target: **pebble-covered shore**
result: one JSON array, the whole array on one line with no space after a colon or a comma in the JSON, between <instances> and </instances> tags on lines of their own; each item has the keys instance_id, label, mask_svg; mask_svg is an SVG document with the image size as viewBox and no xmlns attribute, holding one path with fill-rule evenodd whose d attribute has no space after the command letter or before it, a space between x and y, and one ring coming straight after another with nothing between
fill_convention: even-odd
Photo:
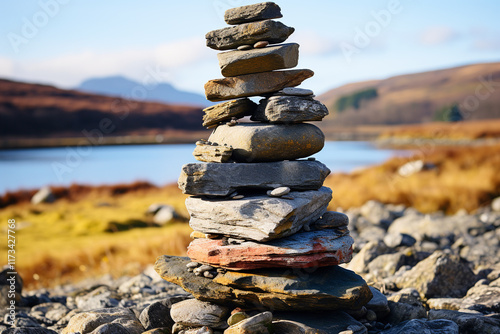
<instances>
[{"instance_id":1,"label":"pebble-covered shore","mask_svg":"<svg viewBox=\"0 0 500 334\"><path fill-rule=\"evenodd\" d=\"M22 284L17 285L19 297L13 323L7 308L9 300L6 293L2 294L2 320L0 333L208 333L223 333L230 324L245 318L247 324L234 333L259 333L248 331L252 324L268 324L277 333L419 333L427 330L431 333L500 333L500 200L495 200L492 206L482 208L473 214L461 212L453 216L446 216L440 213L424 215L412 208L369 202L362 207L346 211L350 219L350 231L356 241L354 259L346 266L365 277L375 297L358 312L319 312L312 314L288 312L263 312L266 310L239 310L196 301L180 287L162 280L151 267L136 277L124 277L114 280L110 277L89 280L48 290L22 291ZM5 275L4 271L1 282L6 282Z\"/></svg>"}]
</instances>

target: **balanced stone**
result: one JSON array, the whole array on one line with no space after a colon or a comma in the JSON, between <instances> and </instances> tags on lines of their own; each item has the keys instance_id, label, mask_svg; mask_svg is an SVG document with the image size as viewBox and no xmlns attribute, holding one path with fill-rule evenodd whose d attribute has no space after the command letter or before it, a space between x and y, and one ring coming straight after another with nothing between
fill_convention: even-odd
<instances>
[{"instance_id":1,"label":"balanced stone","mask_svg":"<svg viewBox=\"0 0 500 334\"><path fill-rule=\"evenodd\" d=\"M227 146L213 145L202 143L198 143L194 151L193 155L197 160L205 162L211 162L222 163L226 162L231 158L233 149Z\"/></svg>"},{"instance_id":2,"label":"balanced stone","mask_svg":"<svg viewBox=\"0 0 500 334\"><path fill-rule=\"evenodd\" d=\"M252 115L255 110L256 110L257 106L254 102L246 98L221 103L204 109L205 114L203 117L203 127L212 127L216 125L221 122L228 121L234 118L238 119L243 117Z\"/></svg>"},{"instance_id":3,"label":"balanced stone","mask_svg":"<svg viewBox=\"0 0 500 334\"><path fill-rule=\"evenodd\" d=\"M304 225L308 225L317 220L325 213L332 196L331 189L323 187L318 190L299 192L291 192L288 196L294 199L275 198L264 195L250 196L238 201L221 199L207 199L196 197L190 197L186 199L186 206L191 216L190 225L194 230L209 234L219 234L247 240L266 241L291 235L299 231Z\"/></svg>"},{"instance_id":4,"label":"balanced stone","mask_svg":"<svg viewBox=\"0 0 500 334\"><path fill-rule=\"evenodd\" d=\"M220 304L250 308L261 307L269 309L287 311L310 311L347 309L354 310L361 308L372 298L372 293L364 280L353 272L337 266L322 267L305 271L298 269L266 269L255 271L251 273L233 272L219 273L214 280L194 275L187 270L186 264L192 261L188 258L167 256L161 256L156 260L155 269L163 279L178 285L198 299Z\"/></svg>"},{"instance_id":5,"label":"balanced stone","mask_svg":"<svg viewBox=\"0 0 500 334\"><path fill-rule=\"evenodd\" d=\"M294 190L316 190L321 187L325 179L331 172L325 165L318 161L304 161L284 161L254 164L248 163L227 164L213 163L193 163L184 165L178 181L179 188L186 194L197 195L227 196L238 190L251 189L261 189L265 190L281 187L288 187Z\"/></svg>"},{"instance_id":6,"label":"balanced stone","mask_svg":"<svg viewBox=\"0 0 500 334\"><path fill-rule=\"evenodd\" d=\"M248 74L264 72L275 70L297 67L299 55L299 44L292 43L262 48L256 48L245 52L239 51L229 51L218 54L219 64L223 77L230 77Z\"/></svg>"},{"instance_id":7,"label":"balanced stone","mask_svg":"<svg viewBox=\"0 0 500 334\"><path fill-rule=\"evenodd\" d=\"M297 233L285 238L273 240L264 244L251 241L246 241L239 244L226 244L223 239L196 239L190 243L187 253L192 260L231 270L248 270L266 268L306 268L336 265L349 262L352 257L352 245L354 241L347 231L332 229Z\"/></svg>"},{"instance_id":8,"label":"balanced stone","mask_svg":"<svg viewBox=\"0 0 500 334\"><path fill-rule=\"evenodd\" d=\"M256 4L229 9L225 11L224 19L226 23L232 25L263 20L277 18L282 18L281 8L276 4L272 2L264 2Z\"/></svg>"},{"instance_id":9,"label":"balanced stone","mask_svg":"<svg viewBox=\"0 0 500 334\"><path fill-rule=\"evenodd\" d=\"M292 123L307 121L321 121L328 113L327 107L320 102L310 97L288 96L273 96L266 99L262 99L257 109L251 118L252 121Z\"/></svg>"},{"instance_id":10,"label":"balanced stone","mask_svg":"<svg viewBox=\"0 0 500 334\"><path fill-rule=\"evenodd\" d=\"M208 100L213 101L223 101L242 97L257 96L271 93L290 86L298 86L305 80L313 76L315 72L305 69L299 70L290 70L266 72L242 75L240 76L211 80L205 84L205 93Z\"/></svg>"},{"instance_id":11,"label":"balanced stone","mask_svg":"<svg viewBox=\"0 0 500 334\"><path fill-rule=\"evenodd\" d=\"M279 94L295 96L309 96L314 95L314 92L312 90L300 88L293 87L289 87L285 88L277 93Z\"/></svg>"},{"instance_id":12,"label":"balanced stone","mask_svg":"<svg viewBox=\"0 0 500 334\"><path fill-rule=\"evenodd\" d=\"M242 45L253 45L260 41L267 41L272 44L281 43L285 41L294 31L295 29L287 26L280 22L271 20L265 20L263 21L253 22L225 28L212 31L206 34L206 45L212 49L221 50L226 50L235 49Z\"/></svg>"},{"instance_id":13,"label":"balanced stone","mask_svg":"<svg viewBox=\"0 0 500 334\"><path fill-rule=\"evenodd\" d=\"M232 159L237 162L266 162L299 159L312 155L318 152L323 148L325 139L324 135L319 128L311 124L296 124L292 125L282 124L276 125L256 123L246 123L233 126L222 125L216 128L209 138L210 141L216 142L220 145L225 145L233 147Z\"/></svg>"},{"instance_id":14,"label":"balanced stone","mask_svg":"<svg viewBox=\"0 0 500 334\"><path fill-rule=\"evenodd\" d=\"M349 218L345 213L329 211L324 213L320 219L314 223L314 227L318 229L327 229L343 227L347 227L349 222Z\"/></svg>"}]
</instances>

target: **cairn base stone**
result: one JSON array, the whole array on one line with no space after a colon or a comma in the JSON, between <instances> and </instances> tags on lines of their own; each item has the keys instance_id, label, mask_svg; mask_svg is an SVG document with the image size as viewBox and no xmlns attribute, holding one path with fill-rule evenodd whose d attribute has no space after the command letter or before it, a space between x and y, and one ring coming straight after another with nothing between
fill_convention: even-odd
<instances>
[{"instance_id":1,"label":"cairn base stone","mask_svg":"<svg viewBox=\"0 0 500 334\"><path fill-rule=\"evenodd\" d=\"M372 298L372 294L366 282L359 276L353 272L337 266L324 267L306 271L289 269L270 269L255 271L251 273L228 272L224 274L219 273L214 280L198 276L188 271L187 264L192 261L188 258L163 255L158 258L155 265L155 270L163 279L178 285L191 294L197 299L227 306L243 307L247 309L262 308L279 311L299 311L322 310L329 311L342 309L353 310L359 309Z\"/></svg>"}]
</instances>

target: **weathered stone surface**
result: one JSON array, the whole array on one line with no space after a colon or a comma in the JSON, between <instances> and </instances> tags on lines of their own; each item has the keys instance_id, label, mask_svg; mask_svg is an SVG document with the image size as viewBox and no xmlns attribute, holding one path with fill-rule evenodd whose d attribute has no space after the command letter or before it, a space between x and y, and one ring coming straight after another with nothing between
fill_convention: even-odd
<instances>
[{"instance_id":1,"label":"weathered stone surface","mask_svg":"<svg viewBox=\"0 0 500 334\"><path fill-rule=\"evenodd\" d=\"M269 334L273 317L272 312L264 312L256 315L247 319L241 321L225 330L223 334Z\"/></svg>"},{"instance_id":2,"label":"weathered stone surface","mask_svg":"<svg viewBox=\"0 0 500 334\"><path fill-rule=\"evenodd\" d=\"M232 159L238 162L266 162L297 159L309 156L318 152L323 148L325 139L321 130L312 124L276 125L253 123L247 123L234 126L229 126L225 125L217 127L215 131L210 136L209 140L216 143L233 147Z\"/></svg>"},{"instance_id":3,"label":"weathered stone surface","mask_svg":"<svg viewBox=\"0 0 500 334\"><path fill-rule=\"evenodd\" d=\"M257 109L252 116L250 120L275 123L295 123L307 121L320 121L328 114L328 110L325 105L311 97L287 96L272 96L266 99L262 99Z\"/></svg>"},{"instance_id":4,"label":"weathered stone surface","mask_svg":"<svg viewBox=\"0 0 500 334\"><path fill-rule=\"evenodd\" d=\"M314 92L312 90L301 88L291 87L287 87L275 94L277 95L281 95L298 96L310 96L314 95Z\"/></svg>"},{"instance_id":5,"label":"weathered stone surface","mask_svg":"<svg viewBox=\"0 0 500 334\"><path fill-rule=\"evenodd\" d=\"M398 288L415 287L425 298L440 297L463 297L471 286L478 280L467 263L458 256L450 254L440 251L436 251L428 258L420 262L408 272L404 273L401 277L397 277L395 282Z\"/></svg>"},{"instance_id":6,"label":"weathered stone surface","mask_svg":"<svg viewBox=\"0 0 500 334\"><path fill-rule=\"evenodd\" d=\"M430 309L440 309L453 310L457 311L461 308L462 300L463 299L457 298L432 298L426 301Z\"/></svg>"},{"instance_id":7,"label":"weathered stone surface","mask_svg":"<svg viewBox=\"0 0 500 334\"><path fill-rule=\"evenodd\" d=\"M427 314L426 310L423 305L419 303L409 304L402 302L397 303L392 301L388 301L388 305L390 309L389 318L388 316L388 321L393 324L398 324L404 321L415 319L419 319L426 318Z\"/></svg>"},{"instance_id":8,"label":"weathered stone surface","mask_svg":"<svg viewBox=\"0 0 500 334\"><path fill-rule=\"evenodd\" d=\"M461 309L467 309L477 311L484 313L500 313L500 287L484 285L477 285L468 290L466 297L462 300Z\"/></svg>"},{"instance_id":9,"label":"weathered stone surface","mask_svg":"<svg viewBox=\"0 0 500 334\"><path fill-rule=\"evenodd\" d=\"M61 332L64 334L79 332L83 334L91 333L100 326L109 323L116 323L121 325L127 329L130 334L138 334L143 333L144 329L132 310L123 308L106 308L104 309L98 309L87 312L79 313L73 316L70 320L66 328Z\"/></svg>"},{"instance_id":10,"label":"weathered stone surface","mask_svg":"<svg viewBox=\"0 0 500 334\"><path fill-rule=\"evenodd\" d=\"M203 117L203 127L212 127L217 125L218 123L231 120L233 118L241 118L245 116L249 116L253 114L257 107L257 104L246 98L221 103L204 109L205 114Z\"/></svg>"},{"instance_id":11,"label":"weathered stone surface","mask_svg":"<svg viewBox=\"0 0 500 334\"><path fill-rule=\"evenodd\" d=\"M2 334L57 334L57 332L47 328L41 327L12 327L6 329L2 331Z\"/></svg>"},{"instance_id":12,"label":"weathered stone surface","mask_svg":"<svg viewBox=\"0 0 500 334\"><path fill-rule=\"evenodd\" d=\"M212 31L206 34L206 45L211 48L217 50L226 50L235 49L242 45L252 45L259 41L265 40L272 44L281 43L285 41L294 31L296 29L289 27L278 21L268 20L263 21L253 22L225 28Z\"/></svg>"},{"instance_id":13,"label":"weathered stone surface","mask_svg":"<svg viewBox=\"0 0 500 334\"><path fill-rule=\"evenodd\" d=\"M455 322L459 327L460 334L475 334L479 333L486 334L495 334L500 333L500 319L492 317L488 317L478 314L474 314L448 310L429 310L429 319L432 320L446 319Z\"/></svg>"},{"instance_id":14,"label":"weathered stone surface","mask_svg":"<svg viewBox=\"0 0 500 334\"><path fill-rule=\"evenodd\" d=\"M139 319L144 328L147 330L158 328L172 328L174 322L170 316L171 300L169 299L163 299L165 300L155 302L145 308L140 314Z\"/></svg>"},{"instance_id":15,"label":"weathered stone surface","mask_svg":"<svg viewBox=\"0 0 500 334\"><path fill-rule=\"evenodd\" d=\"M223 101L243 97L258 96L275 92L286 87L298 86L305 80L313 76L314 72L307 69L300 69L298 70L289 70L266 72L250 74L211 80L205 84L205 94L208 100L213 101Z\"/></svg>"},{"instance_id":16,"label":"weathered stone surface","mask_svg":"<svg viewBox=\"0 0 500 334\"><path fill-rule=\"evenodd\" d=\"M390 310L386 296L383 294L378 290L376 288L370 287L370 289L373 295L373 298L366 304L366 308L375 312L377 317L380 319L384 318L386 316L390 313Z\"/></svg>"},{"instance_id":17,"label":"weathered stone surface","mask_svg":"<svg viewBox=\"0 0 500 334\"><path fill-rule=\"evenodd\" d=\"M342 333L361 334L367 334L367 329L363 325L347 313L342 311L332 312L317 312L315 309L314 312L278 312L274 313L274 317L277 321L273 321L273 326L275 333L292 334L337 334Z\"/></svg>"},{"instance_id":18,"label":"weathered stone surface","mask_svg":"<svg viewBox=\"0 0 500 334\"><path fill-rule=\"evenodd\" d=\"M298 65L299 51L299 45L294 43L280 45L262 48L257 48L246 51L240 51L240 50L224 52L217 55L221 72L224 77L231 77L248 74L266 72L276 70L292 68Z\"/></svg>"},{"instance_id":19,"label":"weathered stone surface","mask_svg":"<svg viewBox=\"0 0 500 334\"><path fill-rule=\"evenodd\" d=\"M237 244L226 244L222 239L196 239L190 243L187 253L192 260L232 270L247 270L265 268L304 268L336 265L350 261L352 256L352 245L354 241L346 232L340 232L336 230L320 230L316 231L297 233L285 238L270 241L264 244L248 241Z\"/></svg>"},{"instance_id":20,"label":"weathered stone surface","mask_svg":"<svg viewBox=\"0 0 500 334\"><path fill-rule=\"evenodd\" d=\"M206 326L213 328L223 329L228 327L226 321L229 311L230 310L226 307L194 299L190 299L174 304L171 309L170 314L175 322L185 326L201 327Z\"/></svg>"},{"instance_id":21,"label":"weathered stone surface","mask_svg":"<svg viewBox=\"0 0 500 334\"><path fill-rule=\"evenodd\" d=\"M314 223L314 227L317 229L323 229L340 228L347 227L349 223L349 219L347 215L343 213L331 211L328 211L323 214L321 218Z\"/></svg>"},{"instance_id":22,"label":"weathered stone surface","mask_svg":"<svg viewBox=\"0 0 500 334\"><path fill-rule=\"evenodd\" d=\"M187 271L186 264L190 262L189 258L166 256L160 256L155 265L155 269L165 280L179 285L198 299L226 305L238 306L247 308L262 307L267 309L288 311L315 310L358 309L368 302L372 297L370 290L362 278L352 272L337 266L317 268L313 273L310 269L305 271L300 270L270 269L255 271L250 274L233 272L227 277L220 273L214 280L197 276ZM216 282L219 278L229 285L223 285Z\"/></svg>"},{"instance_id":23,"label":"weathered stone surface","mask_svg":"<svg viewBox=\"0 0 500 334\"><path fill-rule=\"evenodd\" d=\"M193 155L198 161L219 163L223 163L228 162L232 155L233 150L231 147L219 145L197 144L195 149Z\"/></svg>"},{"instance_id":24,"label":"weathered stone surface","mask_svg":"<svg viewBox=\"0 0 500 334\"><path fill-rule=\"evenodd\" d=\"M326 210L332 195L331 189L323 187L316 191L291 192L288 196L294 199L274 198L265 195L246 197L238 201L221 199L208 199L193 197L186 198L186 206L191 216L190 225L194 230L210 234L219 234L247 240L266 241L291 235L298 231L304 226L316 221Z\"/></svg>"},{"instance_id":25,"label":"weathered stone surface","mask_svg":"<svg viewBox=\"0 0 500 334\"><path fill-rule=\"evenodd\" d=\"M380 332L380 334L421 334L425 333L448 334L459 334L459 328L454 322L447 320L435 320L431 321L415 319L400 324L386 331Z\"/></svg>"},{"instance_id":26,"label":"weathered stone surface","mask_svg":"<svg viewBox=\"0 0 500 334\"><path fill-rule=\"evenodd\" d=\"M232 25L263 20L269 19L280 18L282 17L281 8L276 4L272 2L264 2L245 6L243 6L229 9L225 11L224 19L226 23Z\"/></svg>"},{"instance_id":27,"label":"weathered stone surface","mask_svg":"<svg viewBox=\"0 0 500 334\"><path fill-rule=\"evenodd\" d=\"M330 170L323 164L317 161L307 161L286 161L254 164L250 163L225 164L213 163L193 163L184 165L178 181L179 188L186 194L197 195L227 196L238 190L253 189L261 189L265 190L272 189L279 187L288 187L294 190L316 190L321 187L326 177L330 174Z\"/></svg>"}]
</instances>

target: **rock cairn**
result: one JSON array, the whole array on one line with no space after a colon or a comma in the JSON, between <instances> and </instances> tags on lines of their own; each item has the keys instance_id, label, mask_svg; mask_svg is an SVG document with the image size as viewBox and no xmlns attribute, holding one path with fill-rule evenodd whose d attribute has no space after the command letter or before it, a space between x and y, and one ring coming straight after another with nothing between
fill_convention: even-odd
<instances>
[{"instance_id":1,"label":"rock cairn","mask_svg":"<svg viewBox=\"0 0 500 334\"><path fill-rule=\"evenodd\" d=\"M212 303L227 307L266 311L304 311L359 310L372 298L372 293L364 280L353 272L337 265L351 261L353 240L347 228L348 218L342 213L326 211L332 196L332 190L322 186L330 171L326 166L313 158L304 159L323 149L325 138L320 128L305 122L320 121L328 114L327 108L315 99L312 91L295 87L315 73L307 69L291 70L298 64L299 45L295 43L282 44L295 30L274 19L282 17L280 6L267 2L226 10L225 21L232 26L210 32L206 36L207 46L216 50L231 50L217 54L223 78L209 81L204 88L209 101L227 101L204 109L203 125L214 130L209 139L197 142L193 155L201 162L183 165L179 186L185 194L193 195L186 200L193 240L187 250L188 258L163 256L158 259L155 268L164 279L180 286L195 297L186 308L210 308ZM265 312L259 315L265 323L272 321L272 316ZM183 319L181 325L203 326L194 322ZM258 105L247 98L256 96L263 96ZM213 328L227 328L226 322L213 324ZM234 333L230 329L241 324L236 322L225 332ZM240 121L248 115L251 121Z\"/></svg>"}]
</instances>

